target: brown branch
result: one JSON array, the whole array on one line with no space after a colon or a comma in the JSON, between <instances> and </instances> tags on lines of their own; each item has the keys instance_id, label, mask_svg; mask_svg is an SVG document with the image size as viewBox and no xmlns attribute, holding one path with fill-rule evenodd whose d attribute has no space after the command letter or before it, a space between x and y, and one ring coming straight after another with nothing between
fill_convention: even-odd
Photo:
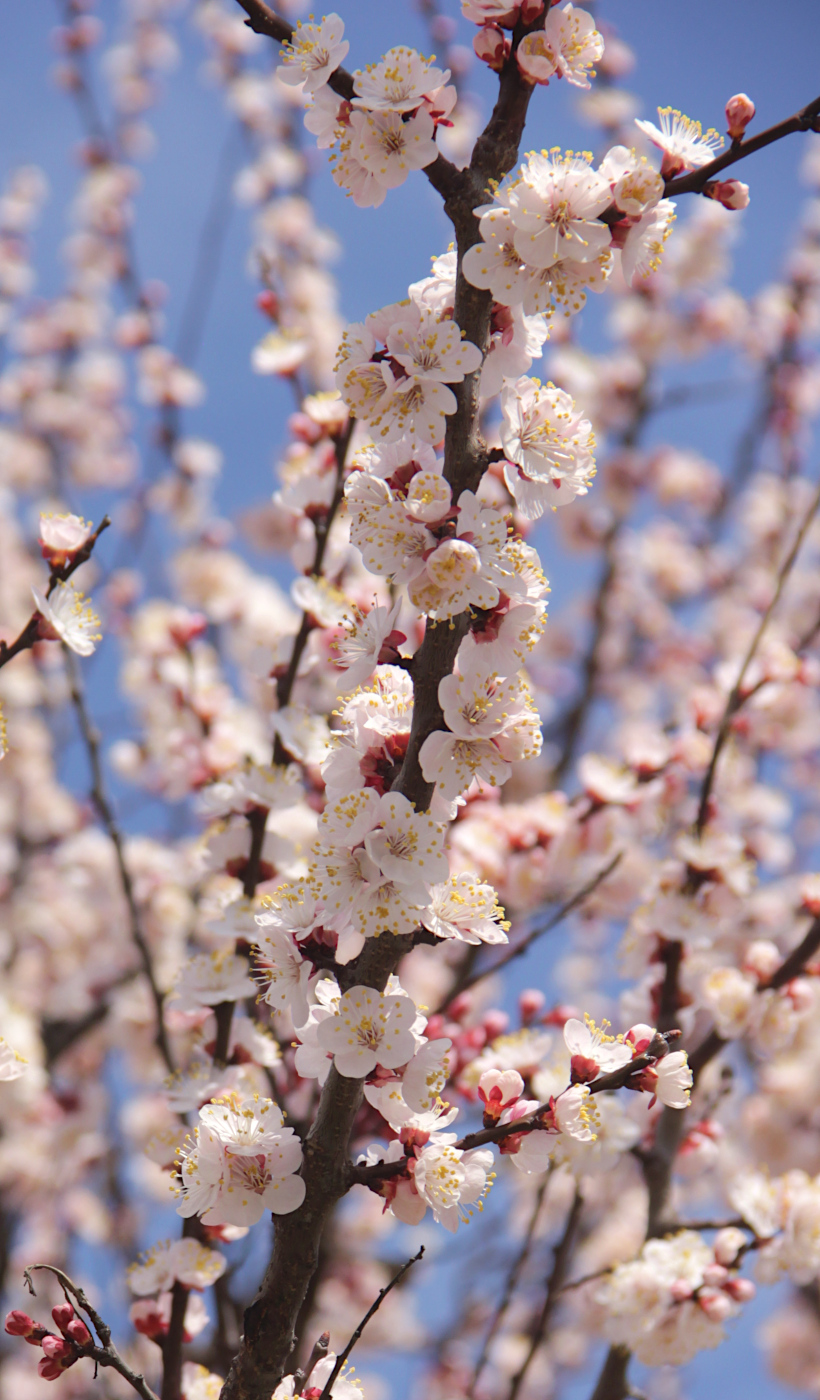
<instances>
[{"instance_id":1,"label":"brown branch","mask_svg":"<svg viewBox=\"0 0 820 1400\"><path fill-rule=\"evenodd\" d=\"M37 1297L31 1274L35 1271L42 1270L50 1272L56 1277L62 1288L67 1301L74 1300L80 1310L84 1312L92 1324L101 1344L78 1348L81 1354L94 1360L97 1364L116 1370L144 1400L159 1400L155 1393L140 1374L133 1371L122 1358L112 1340L110 1328L92 1306L84 1292L58 1267L47 1264L33 1264L23 1270L24 1279L31 1295Z\"/></svg>"},{"instance_id":2,"label":"brown branch","mask_svg":"<svg viewBox=\"0 0 820 1400\"><path fill-rule=\"evenodd\" d=\"M426 1246L422 1245L416 1255L407 1260L387 1285L381 1289L377 1297L354 1331L344 1349L338 1356L321 1394L320 1400L330 1400L333 1385L353 1349L360 1339L367 1324L379 1309L384 1299L400 1282L416 1262L423 1257Z\"/></svg>"},{"instance_id":3,"label":"brown branch","mask_svg":"<svg viewBox=\"0 0 820 1400\"><path fill-rule=\"evenodd\" d=\"M532 930L518 943L508 948L500 958L487 968L458 978L444 1000L431 1015L442 1014L458 995L471 988L486 977L493 975L524 954L540 938L553 930L591 895L615 869L623 858L624 852L620 850L603 868L563 904L556 911L545 923Z\"/></svg>"},{"instance_id":4,"label":"brown branch","mask_svg":"<svg viewBox=\"0 0 820 1400\"><path fill-rule=\"evenodd\" d=\"M696 170L666 181L664 193L667 198L681 194L702 192L704 186L723 170L746 157L791 134L810 131L820 131L820 96L794 115L770 127L759 134L746 140L734 140L728 149L706 165Z\"/></svg>"},{"instance_id":5,"label":"brown branch","mask_svg":"<svg viewBox=\"0 0 820 1400\"><path fill-rule=\"evenodd\" d=\"M511 1383L508 1400L516 1400L538 1350L543 1342L571 1260L583 1205L580 1189L576 1184L575 1194L562 1235L555 1248L552 1267L548 1281L545 1300L535 1326L528 1351Z\"/></svg>"},{"instance_id":6,"label":"brown branch","mask_svg":"<svg viewBox=\"0 0 820 1400\"><path fill-rule=\"evenodd\" d=\"M631 1352L626 1348L619 1345L613 1345L609 1349L590 1400L624 1400L631 1393L627 1382L627 1373Z\"/></svg>"},{"instance_id":7,"label":"brown branch","mask_svg":"<svg viewBox=\"0 0 820 1400\"><path fill-rule=\"evenodd\" d=\"M816 917L801 942L785 959L768 980L760 986L759 991L778 989L794 979L803 971L806 965L820 949L820 917Z\"/></svg>"},{"instance_id":8,"label":"brown branch","mask_svg":"<svg viewBox=\"0 0 820 1400\"><path fill-rule=\"evenodd\" d=\"M112 523L106 514L97 528L73 558L60 567L52 567L46 592L46 597L50 597L57 585L68 580L81 565L88 561L99 537ZM39 638L39 626L41 615L35 610L16 639L10 644L0 639L0 667L4 666L22 651L31 649Z\"/></svg>"},{"instance_id":9,"label":"brown branch","mask_svg":"<svg viewBox=\"0 0 820 1400\"><path fill-rule=\"evenodd\" d=\"M113 846L122 890L128 910L130 936L139 953L143 972L148 982L154 1004L156 1017L156 1044L170 1073L174 1073L175 1067L163 1019L164 994L156 981L150 949L143 930L132 879L124 854L124 840L105 790L100 752L100 736L90 719L83 691L79 667L73 653L64 645L71 697L88 758L92 776L91 799Z\"/></svg>"},{"instance_id":10,"label":"brown branch","mask_svg":"<svg viewBox=\"0 0 820 1400\"><path fill-rule=\"evenodd\" d=\"M743 693L744 680L771 617L778 604L784 588L815 515L820 504L820 485L814 495L791 547L778 572L774 593L761 618L744 658L736 681L727 701L718 729L709 765L702 785L695 827L696 834L700 835L706 825L710 799L719 759L730 731L733 718L742 706L746 697Z\"/></svg>"}]
</instances>

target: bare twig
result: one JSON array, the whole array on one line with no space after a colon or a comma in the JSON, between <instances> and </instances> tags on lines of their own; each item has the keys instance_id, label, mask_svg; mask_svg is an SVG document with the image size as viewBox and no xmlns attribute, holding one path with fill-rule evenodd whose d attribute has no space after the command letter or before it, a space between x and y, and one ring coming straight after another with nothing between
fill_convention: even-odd
<instances>
[{"instance_id":1,"label":"bare twig","mask_svg":"<svg viewBox=\"0 0 820 1400\"><path fill-rule=\"evenodd\" d=\"M514 1293L530 1255L535 1236L535 1231L550 1177L545 1175L538 1188L532 1214L520 1249L508 1273L502 1294L494 1313L475 1364L469 1384L465 1392L466 1400L472 1400L476 1386L486 1363L490 1348L507 1312Z\"/></svg>"},{"instance_id":2,"label":"bare twig","mask_svg":"<svg viewBox=\"0 0 820 1400\"><path fill-rule=\"evenodd\" d=\"M784 588L820 504L820 485L816 491L804 516L796 536L778 572L776 584L772 597L762 616L744 657L739 673L727 701L718 729L709 765L702 785L695 827L696 834L700 834L705 827L709 809L709 803L719 759L730 731L733 718L744 703L743 682L773 613L778 604Z\"/></svg>"},{"instance_id":3,"label":"bare twig","mask_svg":"<svg viewBox=\"0 0 820 1400\"><path fill-rule=\"evenodd\" d=\"M86 705L78 664L72 652L64 646L71 695L89 762L92 777L91 798L114 848L120 882L128 911L131 938L139 953L143 972L149 984L156 1014L156 1044L169 1071L173 1074L175 1066L165 1028L163 1015L164 995L156 981L151 954L143 929L130 872L124 855L124 840L105 789L100 754L100 735L92 723Z\"/></svg>"},{"instance_id":4,"label":"bare twig","mask_svg":"<svg viewBox=\"0 0 820 1400\"><path fill-rule=\"evenodd\" d=\"M555 1248L552 1267L547 1284L545 1300L535 1325L528 1350L511 1383L508 1400L516 1400L539 1348L545 1339L551 1318L570 1264L583 1205L580 1189L576 1184L575 1193L563 1232Z\"/></svg>"},{"instance_id":5,"label":"bare twig","mask_svg":"<svg viewBox=\"0 0 820 1400\"><path fill-rule=\"evenodd\" d=\"M627 1372L631 1353L627 1348L613 1344L609 1349L590 1400L625 1400L630 1391L627 1381Z\"/></svg>"},{"instance_id":6,"label":"bare twig","mask_svg":"<svg viewBox=\"0 0 820 1400\"><path fill-rule=\"evenodd\" d=\"M397 1286L413 1265L423 1257L426 1247L422 1245L416 1255L407 1260L388 1284L380 1290L377 1298L368 1310L354 1331L344 1349L337 1357L333 1368L321 1394L320 1400L329 1400L333 1385L353 1349L360 1339L367 1324L378 1310L386 1296Z\"/></svg>"},{"instance_id":7,"label":"bare twig","mask_svg":"<svg viewBox=\"0 0 820 1400\"><path fill-rule=\"evenodd\" d=\"M84 1292L58 1267L47 1264L32 1264L22 1271L31 1296L37 1296L31 1274L36 1271L43 1270L52 1273L58 1280L68 1301L74 1300L80 1310L85 1313L95 1330L101 1344L78 1348L83 1356L87 1356L103 1367L110 1367L118 1372L144 1400L159 1400L155 1393L140 1374L133 1371L122 1358L112 1340L110 1328L92 1306Z\"/></svg>"}]
</instances>

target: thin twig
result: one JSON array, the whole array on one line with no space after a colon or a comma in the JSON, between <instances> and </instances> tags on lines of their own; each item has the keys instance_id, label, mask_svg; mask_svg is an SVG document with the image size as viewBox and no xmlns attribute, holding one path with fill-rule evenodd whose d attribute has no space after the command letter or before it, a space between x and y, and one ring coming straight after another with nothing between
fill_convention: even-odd
<instances>
[{"instance_id":1,"label":"thin twig","mask_svg":"<svg viewBox=\"0 0 820 1400\"><path fill-rule=\"evenodd\" d=\"M377 1298L368 1310L354 1331L344 1349L338 1356L321 1394L320 1400L329 1400L333 1385L353 1349L360 1339L367 1324L379 1309L384 1299L409 1271L411 1267L423 1257L426 1247L422 1245L417 1254L406 1261L393 1278L379 1293Z\"/></svg>"},{"instance_id":2,"label":"thin twig","mask_svg":"<svg viewBox=\"0 0 820 1400\"><path fill-rule=\"evenodd\" d=\"M149 984L156 1014L156 1044L170 1073L175 1073L175 1066L165 1028L163 1015L164 995L156 981L150 949L143 930L132 879L124 854L124 840L105 790L100 752L100 735L91 721L86 704L78 664L72 652L64 646L71 695L89 762L92 777L91 798L114 848L121 886L128 910L131 938L139 953L143 972Z\"/></svg>"},{"instance_id":3,"label":"thin twig","mask_svg":"<svg viewBox=\"0 0 820 1400\"><path fill-rule=\"evenodd\" d=\"M535 1325L528 1350L511 1383L508 1400L516 1400L538 1350L545 1339L551 1318L571 1259L583 1204L580 1188L576 1185L575 1194L562 1235L555 1247L552 1267L547 1284L545 1300Z\"/></svg>"},{"instance_id":4,"label":"thin twig","mask_svg":"<svg viewBox=\"0 0 820 1400\"><path fill-rule=\"evenodd\" d=\"M623 858L624 852L620 850L603 868L563 904L555 912L545 923L532 930L517 944L508 948L502 956L490 966L457 980L445 999L433 1014L442 1014L457 996L469 989L485 978L496 973L527 952L534 942L553 930L591 895L615 869Z\"/></svg>"},{"instance_id":5,"label":"thin twig","mask_svg":"<svg viewBox=\"0 0 820 1400\"><path fill-rule=\"evenodd\" d=\"M744 702L743 687L744 680L771 617L778 604L784 588L815 515L820 504L820 486L818 486L791 547L778 573L775 589L771 599L761 618L744 658L737 678L727 701L717 733L709 765L702 785L695 828L696 833L700 836L705 826L718 762L730 730L733 718Z\"/></svg>"},{"instance_id":6,"label":"thin twig","mask_svg":"<svg viewBox=\"0 0 820 1400\"><path fill-rule=\"evenodd\" d=\"M77 1348L81 1353L104 1367L115 1369L144 1400L160 1400L140 1374L133 1371L122 1358L112 1340L110 1329L93 1307L82 1289L77 1285L60 1269L49 1264L32 1264L23 1270L24 1279L31 1295L37 1297L31 1274L35 1271L42 1270L52 1273L59 1281L68 1302L73 1298L80 1310L86 1314L93 1326L102 1345Z\"/></svg>"},{"instance_id":7,"label":"thin twig","mask_svg":"<svg viewBox=\"0 0 820 1400\"><path fill-rule=\"evenodd\" d=\"M471 1379L465 1392L466 1400L472 1400L477 1383L484 1368L493 1341L507 1312L514 1293L530 1255L535 1236L535 1231L549 1180L549 1175L545 1175L538 1188L532 1213L522 1245L508 1273L502 1294L494 1313L472 1373Z\"/></svg>"}]
</instances>

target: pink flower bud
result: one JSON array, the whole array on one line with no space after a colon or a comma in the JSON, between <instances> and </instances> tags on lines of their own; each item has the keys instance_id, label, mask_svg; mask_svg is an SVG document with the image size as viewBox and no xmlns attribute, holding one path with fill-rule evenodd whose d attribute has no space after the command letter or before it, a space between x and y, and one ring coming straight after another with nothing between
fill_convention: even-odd
<instances>
[{"instance_id":1,"label":"pink flower bud","mask_svg":"<svg viewBox=\"0 0 820 1400\"><path fill-rule=\"evenodd\" d=\"M501 1035L506 1031L509 1025L509 1017L506 1013L499 1010L491 1010L483 1017L483 1025L486 1031L488 1040L492 1040Z\"/></svg>"},{"instance_id":2,"label":"pink flower bud","mask_svg":"<svg viewBox=\"0 0 820 1400\"><path fill-rule=\"evenodd\" d=\"M477 57L495 71L500 71L509 55L511 46L509 39L496 24L485 24L475 35L473 41L473 47Z\"/></svg>"},{"instance_id":3,"label":"pink flower bud","mask_svg":"<svg viewBox=\"0 0 820 1400\"><path fill-rule=\"evenodd\" d=\"M704 188L703 192L706 196L715 200L728 210L741 210L747 208L750 201L748 185L738 180L709 182Z\"/></svg>"},{"instance_id":4,"label":"pink flower bud","mask_svg":"<svg viewBox=\"0 0 820 1400\"><path fill-rule=\"evenodd\" d=\"M745 93L735 95L729 99L726 105L727 131L733 141L742 139L746 128L755 116L755 105Z\"/></svg>"},{"instance_id":5,"label":"pink flower bud","mask_svg":"<svg viewBox=\"0 0 820 1400\"><path fill-rule=\"evenodd\" d=\"M70 1342L63 1338L48 1334L43 1339L41 1344L43 1351L48 1358L58 1361L64 1361L74 1356L74 1350Z\"/></svg>"},{"instance_id":6,"label":"pink flower bud","mask_svg":"<svg viewBox=\"0 0 820 1400\"><path fill-rule=\"evenodd\" d=\"M48 561L52 568L60 568L73 558L86 543L92 532L93 527L78 516L69 514L55 516L43 514L40 518L40 527L39 540L43 557Z\"/></svg>"},{"instance_id":7,"label":"pink flower bud","mask_svg":"<svg viewBox=\"0 0 820 1400\"><path fill-rule=\"evenodd\" d=\"M520 13L521 22L525 24L529 24L536 20L543 12L545 8L545 0L523 0ZM555 0L550 0L550 3L555 3Z\"/></svg>"},{"instance_id":8,"label":"pink flower bud","mask_svg":"<svg viewBox=\"0 0 820 1400\"><path fill-rule=\"evenodd\" d=\"M447 1008L447 1013L449 1017L456 1021L460 1021L468 1014L472 1007L473 1003L473 998L470 992L463 992L454 998Z\"/></svg>"},{"instance_id":9,"label":"pink flower bud","mask_svg":"<svg viewBox=\"0 0 820 1400\"><path fill-rule=\"evenodd\" d=\"M37 1367L38 1373L44 1380L56 1380L61 1376L64 1368L57 1361L44 1357L39 1362Z\"/></svg>"},{"instance_id":10,"label":"pink flower bud","mask_svg":"<svg viewBox=\"0 0 820 1400\"><path fill-rule=\"evenodd\" d=\"M537 989L526 989L519 995L519 1008L522 1021L526 1026L536 1016L545 1004L545 995Z\"/></svg>"},{"instance_id":11,"label":"pink flower bud","mask_svg":"<svg viewBox=\"0 0 820 1400\"><path fill-rule=\"evenodd\" d=\"M646 1052L655 1034L655 1028L639 1022L628 1030L624 1039L632 1048L634 1057Z\"/></svg>"},{"instance_id":12,"label":"pink flower bud","mask_svg":"<svg viewBox=\"0 0 820 1400\"><path fill-rule=\"evenodd\" d=\"M5 1331L8 1335L25 1337L31 1334L36 1325L33 1320L26 1313L21 1310L14 1309L7 1314L5 1321Z\"/></svg>"},{"instance_id":13,"label":"pink flower bud","mask_svg":"<svg viewBox=\"0 0 820 1400\"><path fill-rule=\"evenodd\" d=\"M68 1337L79 1347L84 1347L92 1343L93 1340L87 1327L81 1319L75 1318L73 1321L69 1322L65 1330Z\"/></svg>"},{"instance_id":14,"label":"pink flower bud","mask_svg":"<svg viewBox=\"0 0 820 1400\"><path fill-rule=\"evenodd\" d=\"M504 1109L516 1103L524 1089L524 1082L520 1074L515 1070L502 1071L491 1069L482 1074L478 1087L478 1095L485 1107L484 1113L485 1127L497 1121Z\"/></svg>"},{"instance_id":15,"label":"pink flower bud","mask_svg":"<svg viewBox=\"0 0 820 1400\"><path fill-rule=\"evenodd\" d=\"M682 1302L691 1298L693 1291L692 1285L686 1280L681 1278L674 1280L670 1287L670 1295L675 1302Z\"/></svg>"},{"instance_id":16,"label":"pink flower bud","mask_svg":"<svg viewBox=\"0 0 820 1400\"><path fill-rule=\"evenodd\" d=\"M67 1326L75 1317L75 1311L71 1304L66 1302L55 1306L52 1310L52 1318L61 1331L65 1332Z\"/></svg>"},{"instance_id":17,"label":"pink flower bud","mask_svg":"<svg viewBox=\"0 0 820 1400\"><path fill-rule=\"evenodd\" d=\"M697 1302L709 1319L715 1322L722 1322L732 1315L733 1307L731 1299L722 1291L704 1286L698 1293Z\"/></svg>"},{"instance_id":18,"label":"pink flower bud","mask_svg":"<svg viewBox=\"0 0 820 1400\"><path fill-rule=\"evenodd\" d=\"M739 1250L746 1244L746 1236L743 1231L736 1227L731 1226L721 1230L717 1235L713 1245L715 1257L718 1263L728 1266L733 1264L737 1258Z\"/></svg>"},{"instance_id":19,"label":"pink flower bud","mask_svg":"<svg viewBox=\"0 0 820 1400\"><path fill-rule=\"evenodd\" d=\"M715 1287L722 1287L726 1282L729 1277L728 1269L719 1263L715 1263L706 1266L703 1272L703 1279L705 1284Z\"/></svg>"},{"instance_id":20,"label":"pink flower bud","mask_svg":"<svg viewBox=\"0 0 820 1400\"><path fill-rule=\"evenodd\" d=\"M730 1278L724 1286L724 1291L739 1304L751 1301L756 1296L756 1286L752 1280L745 1278Z\"/></svg>"}]
</instances>

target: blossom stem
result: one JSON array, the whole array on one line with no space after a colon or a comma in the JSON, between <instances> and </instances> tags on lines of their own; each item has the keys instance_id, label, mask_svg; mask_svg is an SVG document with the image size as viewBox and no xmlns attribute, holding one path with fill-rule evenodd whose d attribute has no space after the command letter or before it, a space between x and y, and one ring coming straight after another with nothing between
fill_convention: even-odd
<instances>
[{"instance_id":1,"label":"blossom stem","mask_svg":"<svg viewBox=\"0 0 820 1400\"><path fill-rule=\"evenodd\" d=\"M590 1400L624 1400L630 1393L627 1381L627 1372L632 1353L623 1346L613 1345L609 1349Z\"/></svg>"}]
</instances>

